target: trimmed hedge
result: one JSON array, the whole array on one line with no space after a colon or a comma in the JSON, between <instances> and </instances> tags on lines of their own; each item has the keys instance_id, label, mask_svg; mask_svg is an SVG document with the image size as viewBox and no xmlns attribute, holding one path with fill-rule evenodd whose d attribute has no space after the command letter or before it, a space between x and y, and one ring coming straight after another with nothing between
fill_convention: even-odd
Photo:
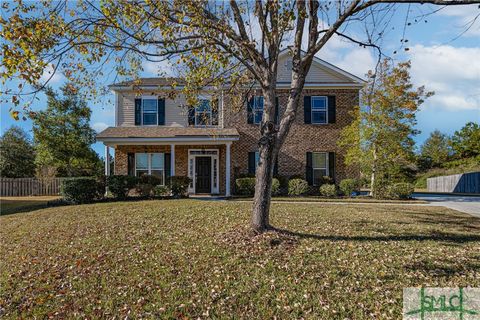
<instances>
[{"instance_id":1,"label":"trimmed hedge","mask_svg":"<svg viewBox=\"0 0 480 320\"><path fill-rule=\"evenodd\" d=\"M333 184L324 184L320 186L319 190L321 195L327 197L332 197L336 196L337 192L336 191L336 186Z\"/></svg>"},{"instance_id":2,"label":"trimmed hedge","mask_svg":"<svg viewBox=\"0 0 480 320\"><path fill-rule=\"evenodd\" d=\"M244 178L240 178L236 179L235 183L236 185L236 193L240 195L253 195L255 191L255 178L253 177L246 177Z\"/></svg>"},{"instance_id":3,"label":"trimmed hedge","mask_svg":"<svg viewBox=\"0 0 480 320\"><path fill-rule=\"evenodd\" d=\"M81 177L77 178L71 178L63 180L61 186L61 195L66 201L78 204L85 203L89 203L93 201L102 197L105 190L105 184L101 181L96 178L92 177Z\"/></svg>"},{"instance_id":4,"label":"trimmed hedge","mask_svg":"<svg viewBox=\"0 0 480 320\"><path fill-rule=\"evenodd\" d=\"M303 179L302 179L294 178L296 179L291 179L288 183L288 194L292 196L298 196L306 194L309 190L309 186L307 181Z\"/></svg>"},{"instance_id":5,"label":"trimmed hedge","mask_svg":"<svg viewBox=\"0 0 480 320\"><path fill-rule=\"evenodd\" d=\"M173 176L169 178L168 183L167 185L173 197L177 197L175 198L187 196L189 184L191 183L191 179L189 177L185 176Z\"/></svg>"},{"instance_id":6,"label":"trimmed hedge","mask_svg":"<svg viewBox=\"0 0 480 320\"><path fill-rule=\"evenodd\" d=\"M346 196L351 197L352 193L355 192L359 191L360 187L360 184L358 180L354 179L343 179L340 183L339 187L342 193Z\"/></svg>"},{"instance_id":7,"label":"trimmed hedge","mask_svg":"<svg viewBox=\"0 0 480 320\"><path fill-rule=\"evenodd\" d=\"M108 176L106 181L108 189L116 199L126 199L130 190L136 186L139 181L138 177L126 175L112 175Z\"/></svg>"},{"instance_id":8,"label":"trimmed hedge","mask_svg":"<svg viewBox=\"0 0 480 320\"><path fill-rule=\"evenodd\" d=\"M236 193L240 195L244 195L253 196L255 192L255 178L253 177L248 177L246 178L239 178L235 180L236 188ZM279 179L275 178L272 179L271 193L272 197L280 194L280 183Z\"/></svg>"}]
</instances>

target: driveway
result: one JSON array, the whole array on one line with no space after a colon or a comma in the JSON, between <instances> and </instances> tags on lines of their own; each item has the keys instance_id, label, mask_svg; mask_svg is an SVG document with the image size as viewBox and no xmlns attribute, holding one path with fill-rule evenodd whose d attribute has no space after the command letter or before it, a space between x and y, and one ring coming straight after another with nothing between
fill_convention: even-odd
<instances>
[{"instance_id":1,"label":"driveway","mask_svg":"<svg viewBox=\"0 0 480 320\"><path fill-rule=\"evenodd\" d=\"M439 206L443 206L452 209L463 212L468 213L477 217L480 217L480 196L466 196L450 195L438 194L418 193L414 193L413 196L418 199L429 201L431 205Z\"/></svg>"}]
</instances>

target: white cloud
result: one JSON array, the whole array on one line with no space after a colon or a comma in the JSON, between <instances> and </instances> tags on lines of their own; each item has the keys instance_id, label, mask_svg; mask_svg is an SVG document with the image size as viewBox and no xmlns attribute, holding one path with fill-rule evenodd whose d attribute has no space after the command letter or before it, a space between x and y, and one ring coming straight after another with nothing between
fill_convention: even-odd
<instances>
[{"instance_id":1,"label":"white cloud","mask_svg":"<svg viewBox=\"0 0 480 320\"><path fill-rule=\"evenodd\" d=\"M169 60L165 60L163 61L159 62L145 61L143 64L144 72L151 76L174 76L174 69L172 65Z\"/></svg>"},{"instance_id":2,"label":"white cloud","mask_svg":"<svg viewBox=\"0 0 480 320\"><path fill-rule=\"evenodd\" d=\"M448 110L480 110L480 48L455 47L446 45L442 46L434 46L430 47L421 45L414 45L409 52L408 57L412 63L411 73L413 82L418 86L425 85L426 89L435 91L435 95L426 101L425 108L442 108Z\"/></svg>"},{"instance_id":3,"label":"white cloud","mask_svg":"<svg viewBox=\"0 0 480 320\"><path fill-rule=\"evenodd\" d=\"M54 74L54 65L52 64L48 64L50 65L47 65L40 79L41 82L44 83L48 81L49 81L49 84L55 84L60 82L63 81L64 77L60 73L59 69L58 68Z\"/></svg>"},{"instance_id":4,"label":"white cloud","mask_svg":"<svg viewBox=\"0 0 480 320\"><path fill-rule=\"evenodd\" d=\"M469 25L471 27L462 35L476 37L480 37L480 19L477 19L477 21L474 21L480 12L478 5L461 5L459 6L447 6L439 11L439 15L455 18L453 26L454 28L458 28L458 32L464 32Z\"/></svg>"},{"instance_id":5,"label":"white cloud","mask_svg":"<svg viewBox=\"0 0 480 320\"><path fill-rule=\"evenodd\" d=\"M97 122L92 125L92 128L98 133L106 129L109 126L106 123L102 122Z\"/></svg>"}]
</instances>

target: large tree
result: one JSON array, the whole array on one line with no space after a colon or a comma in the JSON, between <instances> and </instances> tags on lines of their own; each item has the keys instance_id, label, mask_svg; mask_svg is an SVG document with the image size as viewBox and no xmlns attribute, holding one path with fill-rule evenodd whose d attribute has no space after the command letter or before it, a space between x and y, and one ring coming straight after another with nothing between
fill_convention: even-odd
<instances>
[{"instance_id":1,"label":"large tree","mask_svg":"<svg viewBox=\"0 0 480 320\"><path fill-rule=\"evenodd\" d=\"M12 9L4 5L8 18L2 20L4 79L21 78L27 83L37 83L46 68L51 68L51 76L61 70L69 79L74 79L91 93L98 93L99 85L94 81L99 75L113 70L123 76L136 76L144 60L159 61L166 59L174 60L188 68L186 93L192 95L203 85L237 87L225 91L238 98L238 88L256 87L264 97L264 112L260 128L259 151L260 159L256 172L256 184L251 226L259 233L269 228L270 193L274 160L287 136L296 116L302 90L314 57L332 37L338 36L361 45L377 48L399 3L429 3L435 5L457 5L479 3L479 0L435 0L401 1L386 0L312 1L269 0L224 2L189 0L131 0L79 1L71 4L66 1L27 3L18 0ZM279 51L287 45L292 56L292 73L287 105L278 126L274 122L274 108ZM12 103L20 103L19 95L12 92ZM365 35L359 36L357 30L366 30ZM13 116L18 116L18 110L12 110Z\"/></svg>"},{"instance_id":2,"label":"large tree","mask_svg":"<svg viewBox=\"0 0 480 320\"><path fill-rule=\"evenodd\" d=\"M434 167L438 167L448 161L452 154L452 149L450 145L450 139L447 135L443 133L438 130L434 130L421 146L420 150L420 154L419 158L422 169L426 169Z\"/></svg>"},{"instance_id":3,"label":"large tree","mask_svg":"<svg viewBox=\"0 0 480 320\"><path fill-rule=\"evenodd\" d=\"M89 124L91 112L85 101L78 96L76 87L71 84L67 84L61 89L62 96L50 88L45 89L48 98L46 109L36 113L33 119L33 126L34 138L36 145L36 155L35 162L40 171L43 168L55 168L57 175L71 177L96 175L101 170L102 164L96 152L91 148L91 144L95 142L95 133Z\"/></svg>"},{"instance_id":4,"label":"large tree","mask_svg":"<svg viewBox=\"0 0 480 320\"><path fill-rule=\"evenodd\" d=\"M346 149L346 164L360 166L363 173L370 176L370 188L372 196L376 196L383 186L383 182L395 180L410 165L414 163L414 145L413 136L418 133L414 128L416 121L415 115L425 98L433 94L425 91L423 87L413 89L409 72L410 62L400 63L394 67L391 61L385 59L380 66L376 77L372 77L372 73L368 73L369 83L364 88L361 94L363 109L357 108L354 113L354 121L344 129L339 144Z\"/></svg>"},{"instance_id":5,"label":"large tree","mask_svg":"<svg viewBox=\"0 0 480 320\"><path fill-rule=\"evenodd\" d=\"M0 138L0 177L15 178L20 178L33 177L35 173L35 165L34 161L35 157L35 151L30 138L26 132L21 128L17 126L11 126Z\"/></svg>"},{"instance_id":6,"label":"large tree","mask_svg":"<svg viewBox=\"0 0 480 320\"><path fill-rule=\"evenodd\" d=\"M474 122L469 122L463 127L454 133L451 140L451 145L454 151L457 158L463 158L474 157L480 155L480 125Z\"/></svg>"}]
</instances>

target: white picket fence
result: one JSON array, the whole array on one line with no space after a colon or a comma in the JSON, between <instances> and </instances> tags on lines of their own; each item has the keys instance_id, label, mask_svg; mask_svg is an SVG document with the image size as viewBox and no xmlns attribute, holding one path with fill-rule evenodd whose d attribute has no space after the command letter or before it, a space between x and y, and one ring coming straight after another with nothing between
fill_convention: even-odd
<instances>
[{"instance_id":1,"label":"white picket fence","mask_svg":"<svg viewBox=\"0 0 480 320\"><path fill-rule=\"evenodd\" d=\"M51 178L47 179L27 178L0 178L0 196L38 196L55 195L59 195L60 191L61 182L67 178Z\"/></svg>"}]
</instances>

